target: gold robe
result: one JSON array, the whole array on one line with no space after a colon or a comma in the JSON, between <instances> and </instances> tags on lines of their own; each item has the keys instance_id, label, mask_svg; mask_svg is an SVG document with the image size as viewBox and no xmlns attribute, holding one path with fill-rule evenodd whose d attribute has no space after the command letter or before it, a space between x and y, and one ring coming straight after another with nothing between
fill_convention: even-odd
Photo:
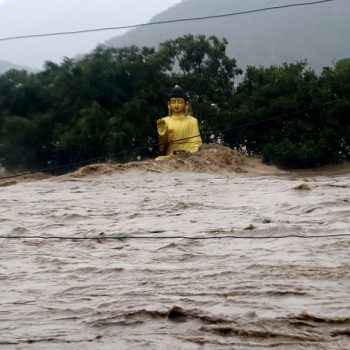
<instances>
[{"instance_id":1,"label":"gold robe","mask_svg":"<svg viewBox=\"0 0 350 350\"><path fill-rule=\"evenodd\" d=\"M173 155L179 152L183 152L183 151L192 153L197 152L202 143L202 141L199 130L197 119L188 115L176 116L172 116L168 116L161 119L164 122L162 127L158 126L157 128L159 139L159 150L166 155L156 158L156 160L161 160L170 158Z\"/></svg>"}]
</instances>

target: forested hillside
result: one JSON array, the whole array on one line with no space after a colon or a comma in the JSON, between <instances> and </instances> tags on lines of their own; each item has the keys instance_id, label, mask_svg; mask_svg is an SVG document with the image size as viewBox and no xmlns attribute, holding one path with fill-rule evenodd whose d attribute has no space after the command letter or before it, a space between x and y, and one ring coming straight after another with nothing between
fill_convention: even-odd
<instances>
[{"instance_id":1,"label":"forested hillside","mask_svg":"<svg viewBox=\"0 0 350 350\"><path fill-rule=\"evenodd\" d=\"M227 38L228 42L227 52L230 57L236 57L239 67L279 64L286 62L290 63L307 59L311 67L320 72L324 66L330 66L336 61L346 57L350 57L349 35L350 27L349 15L350 11L350 1L343 0L328 3L291 8L202 21L186 22L137 28L119 37L115 37L108 41L107 45L118 47L133 45L142 46L157 46L160 42L189 33L198 34L215 35L220 38ZM247 1L237 0L187 0L154 17L151 21L156 21L230 13L267 7L298 3L303 1L291 0L251 0Z\"/></svg>"}]
</instances>

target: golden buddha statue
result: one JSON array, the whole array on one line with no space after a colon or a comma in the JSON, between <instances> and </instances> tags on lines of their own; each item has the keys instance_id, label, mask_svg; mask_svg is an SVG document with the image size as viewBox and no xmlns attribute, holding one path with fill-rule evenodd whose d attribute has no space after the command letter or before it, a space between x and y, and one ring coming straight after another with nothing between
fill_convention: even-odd
<instances>
[{"instance_id":1,"label":"golden buddha statue","mask_svg":"<svg viewBox=\"0 0 350 350\"><path fill-rule=\"evenodd\" d=\"M168 96L168 107L169 115L158 120L157 121L157 126L159 147L159 151L164 155L156 158L156 160L166 160L179 153L186 152L192 153L197 152L202 143L197 119L188 114L189 105L188 104L188 97L185 91L180 86L176 85L171 91Z\"/></svg>"}]
</instances>

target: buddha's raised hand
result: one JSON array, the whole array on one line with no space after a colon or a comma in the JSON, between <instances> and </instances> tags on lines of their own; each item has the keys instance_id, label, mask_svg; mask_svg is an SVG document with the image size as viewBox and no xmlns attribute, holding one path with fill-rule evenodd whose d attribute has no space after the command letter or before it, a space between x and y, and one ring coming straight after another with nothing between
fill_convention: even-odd
<instances>
[{"instance_id":1,"label":"buddha's raised hand","mask_svg":"<svg viewBox=\"0 0 350 350\"><path fill-rule=\"evenodd\" d=\"M167 128L168 130L166 122L163 118L158 120L157 121L157 128L159 135L163 136L164 135L167 133Z\"/></svg>"}]
</instances>

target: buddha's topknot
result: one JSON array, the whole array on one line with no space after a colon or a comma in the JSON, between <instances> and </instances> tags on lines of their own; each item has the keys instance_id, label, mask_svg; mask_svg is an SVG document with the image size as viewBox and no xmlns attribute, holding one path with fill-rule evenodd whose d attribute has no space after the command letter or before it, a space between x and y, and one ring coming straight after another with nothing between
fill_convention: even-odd
<instances>
[{"instance_id":1,"label":"buddha's topknot","mask_svg":"<svg viewBox=\"0 0 350 350\"><path fill-rule=\"evenodd\" d=\"M184 89L182 88L178 85L176 85L170 92L168 95L168 101L172 98L183 98L187 103L188 99L188 96Z\"/></svg>"}]
</instances>

